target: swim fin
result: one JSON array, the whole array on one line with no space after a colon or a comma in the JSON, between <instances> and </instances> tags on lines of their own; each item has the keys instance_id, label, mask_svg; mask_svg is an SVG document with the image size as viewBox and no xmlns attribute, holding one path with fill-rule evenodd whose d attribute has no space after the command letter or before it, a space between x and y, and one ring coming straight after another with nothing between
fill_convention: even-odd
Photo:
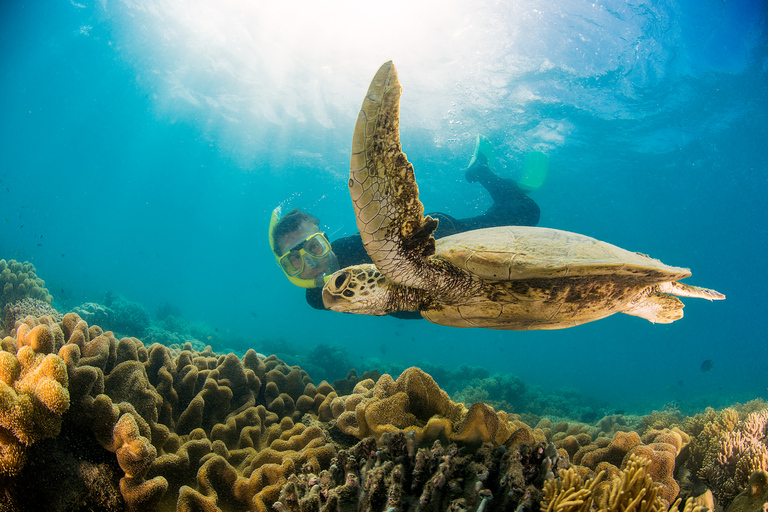
<instances>
[{"instance_id":1,"label":"swim fin","mask_svg":"<svg viewBox=\"0 0 768 512\"><path fill-rule=\"evenodd\" d=\"M489 170L492 170L495 159L495 150L493 144L486 138L482 135L478 134L476 140L475 146L472 158L468 166L469 169L475 164L480 154L483 155L487 162L487 166Z\"/></svg>"},{"instance_id":2,"label":"swim fin","mask_svg":"<svg viewBox=\"0 0 768 512\"><path fill-rule=\"evenodd\" d=\"M548 155L538 151L528 152L525 158L522 176L518 182L521 189L527 192L536 190L542 186L546 179L548 172Z\"/></svg>"}]
</instances>

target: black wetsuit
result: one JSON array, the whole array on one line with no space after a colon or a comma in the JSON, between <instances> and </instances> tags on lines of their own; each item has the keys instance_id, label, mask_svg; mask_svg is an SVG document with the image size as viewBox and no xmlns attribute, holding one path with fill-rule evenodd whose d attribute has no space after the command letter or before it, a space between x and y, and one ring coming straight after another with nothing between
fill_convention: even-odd
<instances>
[{"instance_id":1,"label":"black wetsuit","mask_svg":"<svg viewBox=\"0 0 768 512\"><path fill-rule=\"evenodd\" d=\"M482 215L464 219L457 219L441 212L427 214L440 221L433 235L436 239L471 230L491 227L511 225L524 226L537 226L540 216L539 206L521 190L515 181L498 177L489 170L487 166L481 163L470 168L466 175L468 181L473 182L478 181L487 189L495 203ZM338 260L339 268L344 268L353 265L372 262L363 245L360 235L357 234L338 239L331 243L332 249ZM322 300L322 287L306 289L306 300L314 309L325 309ZM397 312L390 315L400 318L422 318L419 312Z\"/></svg>"}]
</instances>

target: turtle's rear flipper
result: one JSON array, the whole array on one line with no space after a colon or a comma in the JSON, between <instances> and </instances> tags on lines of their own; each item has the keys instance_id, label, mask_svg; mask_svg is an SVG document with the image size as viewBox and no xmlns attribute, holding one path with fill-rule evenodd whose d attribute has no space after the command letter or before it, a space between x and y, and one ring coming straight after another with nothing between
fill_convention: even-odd
<instances>
[{"instance_id":1,"label":"turtle's rear flipper","mask_svg":"<svg viewBox=\"0 0 768 512\"><path fill-rule=\"evenodd\" d=\"M630 302L625 309L620 312L646 319L653 323L671 323L682 318L684 305L680 300L673 296L653 291L650 293L643 293Z\"/></svg>"},{"instance_id":2,"label":"turtle's rear flipper","mask_svg":"<svg viewBox=\"0 0 768 512\"><path fill-rule=\"evenodd\" d=\"M674 281L660 284L658 290L662 292L682 297L688 297L701 298L709 300L725 300L725 295L711 289L688 285Z\"/></svg>"}]
</instances>

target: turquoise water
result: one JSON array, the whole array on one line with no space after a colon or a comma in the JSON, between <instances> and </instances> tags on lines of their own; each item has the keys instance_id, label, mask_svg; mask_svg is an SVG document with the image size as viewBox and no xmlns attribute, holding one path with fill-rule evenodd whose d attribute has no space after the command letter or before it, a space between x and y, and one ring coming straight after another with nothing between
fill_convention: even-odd
<instances>
[{"instance_id":1,"label":"turquoise water","mask_svg":"<svg viewBox=\"0 0 768 512\"><path fill-rule=\"evenodd\" d=\"M758 1L559 2L555 1L448 3L393 2L386 12L353 2L270 5L259 2L166 2L4 2L0 8L2 63L0 70L0 206L0 258L33 262L62 310L86 301L102 302L109 289L153 311L168 302L187 319L205 322L219 331L222 350L262 349L283 342L304 353L321 343L340 345L358 371L389 363L481 366L551 389L568 388L623 409L659 407L673 401L692 408L767 396L764 256L767 252L768 184L768 54L765 5ZM506 332L452 329L419 321L353 316L312 310L276 267L265 238L270 212L277 205L312 209L333 239L356 231L346 183L352 127L367 85L379 65L390 58L397 64L403 89L401 126L403 148L415 167L425 208L463 217L485 210L491 199L463 177L477 132L485 135L497 146L497 173L515 178L528 150L547 152L551 170L546 184L532 195L543 209L540 225L580 232L693 270L689 283L714 288L729 296L724 303L687 299L684 320L665 326L622 315L560 332ZM703 361L712 360L712 369L702 373Z\"/></svg>"}]
</instances>

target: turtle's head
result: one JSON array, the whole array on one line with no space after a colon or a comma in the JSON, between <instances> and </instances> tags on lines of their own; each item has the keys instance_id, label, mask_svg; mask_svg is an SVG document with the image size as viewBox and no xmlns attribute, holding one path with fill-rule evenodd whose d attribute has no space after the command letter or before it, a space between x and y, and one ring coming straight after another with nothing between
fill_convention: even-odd
<instances>
[{"instance_id":1,"label":"turtle's head","mask_svg":"<svg viewBox=\"0 0 768 512\"><path fill-rule=\"evenodd\" d=\"M391 307L390 294L390 282L373 264L362 264L345 268L332 274L323 288L322 295L325 308L339 312L381 316L399 309Z\"/></svg>"}]
</instances>

